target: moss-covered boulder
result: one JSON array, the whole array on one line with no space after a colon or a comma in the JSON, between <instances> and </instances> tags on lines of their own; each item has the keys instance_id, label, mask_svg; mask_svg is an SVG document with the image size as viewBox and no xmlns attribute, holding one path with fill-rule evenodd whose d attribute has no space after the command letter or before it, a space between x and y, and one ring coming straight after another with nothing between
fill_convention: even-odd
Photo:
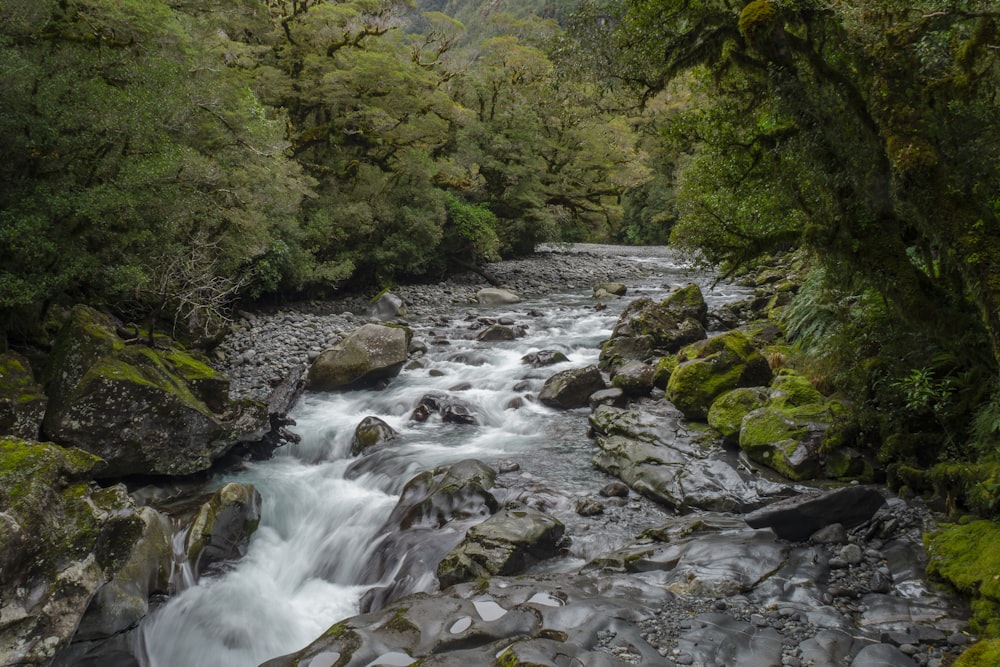
<instances>
[{"instance_id":1,"label":"moss-covered boulder","mask_svg":"<svg viewBox=\"0 0 1000 667\"><path fill-rule=\"evenodd\" d=\"M252 484L228 483L213 494L209 501L201 505L188 532L185 547L185 555L197 577L215 563L237 559L245 555L250 536L256 531L260 521L262 500L260 494Z\"/></svg>"},{"instance_id":2,"label":"moss-covered boulder","mask_svg":"<svg viewBox=\"0 0 1000 667\"><path fill-rule=\"evenodd\" d=\"M731 331L726 333L685 347L678 354L679 365L671 374L666 389L666 397L690 420L705 420L713 400L727 391L740 387L765 386L771 381L772 373L767 361L754 347L749 337L738 331Z\"/></svg>"},{"instance_id":3,"label":"moss-covered boulder","mask_svg":"<svg viewBox=\"0 0 1000 667\"><path fill-rule=\"evenodd\" d=\"M685 316L685 312L682 308L674 309L646 298L640 298L629 304L621 314L612 332L612 338L650 336L655 347L670 352L675 352L685 345L706 338L704 327L699 320Z\"/></svg>"},{"instance_id":4,"label":"moss-covered boulder","mask_svg":"<svg viewBox=\"0 0 1000 667\"><path fill-rule=\"evenodd\" d=\"M384 421L374 416L367 416L357 426L353 435L350 450L352 455L356 456L397 438L400 434Z\"/></svg>"},{"instance_id":5,"label":"moss-covered boulder","mask_svg":"<svg viewBox=\"0 0 1000 667\"><path fill-rule=\"evenodd\" d=\"M994 667L1000 664L1000 639L993 639L985 641L980 641L967 650L953 663L953 667Z\"/></svg>"},{"instance_id":6,"label":"moss-covered boulder","mask_svg":"<svg viewBox=\"0 0 1000 667\"><path fill-rule=\"evenodd\" d=\"M738 442L741 428L744 417L751 412L765 405L770 397L770 391L763 387L745 387L731 390L719 396L712 404L708 412L707 419L709 424L722 435L724 439L730 442Z\"/></svg>"},{"instance_id":7,"label":"moss-covered boulder","mask_svg":"<svg viewBox=\"0 0 1000 667\"><path fill-rule=\"evenodd\" d=\"M784 410L775 406L757 408L745 416L739 436L740 447L750 459L768 466L790 479L799 480L815 478L821 473L820 449L824 432L829 428L829 422L809 419L821 415L804 414L799 410Z\"/></svg>"},{"instance_id":8,"label":"moss-covered boulder","mask_svg":"<svg viewBox=\"0 0 1000 667\"><path fill-rule=\"evenodd\" d=\"M942 526L938 531L924 536L929 559L927 570L929 575L952 586L970 599L973 613L972 628L983 637L990 638L1000 637L1000 572L1000 524L985 519L962 525L955 524Z\"/></svg>"},{"instance_id":9,"label":"moss-covered boulder","mask_svg":"<svg viewBox=\"0 0 1000 667\"><path fill-rule=\"evenodd\" d=\"M401 327L367 324L352 332L337 344L323 351L310 366L307 373L306 388L315 391L328 391L337 389L370 386L380 381L392 378L400 372L407 358L408 350L407 330Z\"/></svg>"},{"instance_id":10,"label":"moss-covered boulder","mask_svg":"<svg viewBox=\"0 0 1000 667\"><path fill-rule=\"evenodd\" d=\"M48 401L40 384L36 381L29 363L24 357L13 352L0 355L0 433L27 439L37 439Z\"/></svg>"},{"instance_id":11,"label":"moss-covered boulder","mask_svg":"<svg viewBox=\"0 0 1000 667\"><path fill-rule=\"evenodd\" d=\"M676 290L661 302L661 306L676 315L679 320L692 319L700 323L703 327L707 325L708 307L700 287L692 283Z\"/></svg>"},{"instance_id":12,"label":"moss-covered boulder","mask_svg":"<svg viewBox=\"0 0 1000 667\"><path fill-rule=\"evenodd\" d=\"M654 365L653 381L654 387L665 390L673 371L678 367L679 363L676 355L670 355L659 358Z\"/></svg>"},{"instance_id":13,"label":"moss-covered boulder","mask_svg":"<svg viewBox=\"0 0 1000 667\"><path fill-rule=\"evenodd\" d=\"M75 308L56 339L48 373L49 403L42 426L44 436L62 445L79 447L100 457L107 465L97 473L105 478L139 474L182 475L204 470L240 440L257 438L268 429L266 407L255 403L235 403L228 400L228 380L203 362L179 348L156 349L140 344L127 344L116 332L116 321L90 308L82 306Z\"/></svg>"},{"instance_id":14,"label":"moss-covered boulder","mask_svg":"<svg viewBox=\"0 0 1000 667\"><path fill-rule=\"evenodd\" d=\"M99 489L88 482L100 460L78 449L66 449L54 444L4 437L0 441L0 589L0 665L47 665L68 643L97 590L118 572L130 555L144 528L123 486Z\"/></svg>"},{"instance_id":15,"label":"moss-covered boulder","mask_svg":"<svg viewBox=\"0 0 1000 667\"><path fill-rule=\"evenodd\" d=\"M589 405L589 396L595 392L607 388L604 379L596 366L591 365L582 368L572 369L556 373L547 379L538 395L539 401L551 407L566 409L585 407Z\"/></svg>"},{"instance_id":16,"label":"moss-covered boulder","mask_svg":"<svg viewBox=\"0 0 1000 667\"><path fill-rule=\"evenodd\" d=\"M437 575L442 588L466 581L470 581L495 575L508 575L520 572L531 563L553 557L557 553L559 541L565 530L564 526L558 519L529 507L522 507L502 510L469 529L464 540L442 560L437 569Z\"/></svg>"}]
</instances>

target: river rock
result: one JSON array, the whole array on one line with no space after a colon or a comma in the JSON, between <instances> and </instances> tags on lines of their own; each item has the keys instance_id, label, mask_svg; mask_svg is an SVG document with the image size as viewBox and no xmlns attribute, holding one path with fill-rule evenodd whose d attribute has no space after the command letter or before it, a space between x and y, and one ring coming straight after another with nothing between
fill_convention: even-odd
<instances>
[{"instance_id":1,"label":"river rock","mask_svg":"<svg viewBox=\"0 0 1000 667\"><path fill-rule=\"evenodd\" d=\"M59 651L67 646L98 589L126 564L144 527L123 485L99 489L88 484L100 459L84 451L51 444L5 437L0 439L0 639L0 665L48 665Z\"/></svg>"},{"instance_id":2,"label":"river rock","mask_svg":"<svg viewBox=\"0 0 1000 667\"><path fill-rule=\"evenodd\" d=\"M477 302L482 305L492 306L516 304L521 301L520 297L513 293L507 290L499 288L482 288L476 294Z\"/></svg>"},{"instance_id":3,"label":"river rock","mask_svg":"<svg viewBox=\"0 0 1000 667\"><path fill-rule=\"evenodd\" d=\"M442 588L458 583L496 575L508 575L520 572L530 563L556 556L558 542L565 530L563 524L552 516L529 507L504 509L469 529L463 541L442 560L437 569L437 575Z\"/></svg>"},{"instance_id":4,"label":"river rock","mask_svg":"<svg viewBox=\"0 0 1000 667\"><path fill-rule=\"evenodd\" d=\"M745 478L724 457L724 452L719 448L706 448L695 443L682 423L680 414L668 405L656 408L646 407L642 410L623 410L608 406L598 406L589 419L600 450L593 458L594 465L620 479L638 492L666 505L680 510L703 509L717 511L748 511L761 506L774 496L787 495L788 488L760 478Z\"/></svg>"},{"instance_id":5,"label":"river rock","mask_svg":"<svg viewBox=\"0 0 1000 667\"><path fill-rule=\"evenodd\" d=\"M564 409L570 409L588 406L589 396L595 392L607 388L599 369L595 366L591 365L585 367L558 372L548 378L539 393L538 398L543 404L553 407Z\"/></svg>"},{"instance_id":6,"label":"river rock","mask_svg":"<svg viewBox=\"0 0 1000 667\"><path fill-rule=\"evenodd\" d=\"M71 667L82 664L93 665L115 664L114 657L130 652L132 636L130 632L149 611L150 597L155 594L163 594L168 591L173 559L171 540L173 527L167 516L149 507L141 507L137 513L144 526L141 537L136 543L127 560L110 581L100 588L81 620L70 647L59 653L52 667Z\"/></svg>"},{"instance_id":7,"label":"river rock","mask_svg":"<svg viewBox=\"0 0 1000 667\"><path fill-rule=\"evenodd\" d=\"M384 321L388 321L408 316L408 311L403 299L395 294L386 291L378 295L371 303L367 309L367 314L371 317Z\"/></svg>"},{"instance_id":8,"label":"river rock","mask_svg":"<svg viewBox=\"0 0 1000 667\"><path fill-rule=\"evenodd\" d=\"M215 563L239 558L245 555L250 536L256 531L260 521L262 500L260 494L252 484L228 483L216 492L209 501L201 506L189 530L185 546L185 554L197 577Z\"/></svg>"},{"instance_id":9,"label":"river rock","mask_svg":"<svg viewBox=\"0 0 1000 667\"><path fill-rule=\"evenodd\" d=\"M526 365L536 368L553 365L564 362L568 362L569 358L562 352L557 350L540 350L540 351L527 354L521 358L521 362Z\"/></svg>"},{"instance_id":10,"label":"river rock","mask_svg":"<svg viewBox=\"0 0 1000 667\"><path fill-rule=\"evenodd\" d=\"M394 377L399 373L407 359L408 349L408 339L407 330L401 327L367 324L355 330L334 346L326 349L310 366L307 375L306 388L315 391L324 391L373 385L379 381Z\"/></svg>"},{"instance_id":11,"label":"river rock","mask_svg":"<svg viewBox=\"0 0 1000 667\"><path fill-rule=\"evenodd\" d=\"M704 327L708 324L708 307L701 290L697 284L692 283L676 290L661 302L662 307L675 314L679 320L692 319L696 321Z\"/></svg>"},{"instance_id":12,"label":"river rock","mask_svg":"<svg viewBox=\"0 0 1000 667\"><path fill-rule=\"evenodd\" d=\"M749 337L738 331L732 331L687 346L678 353L679 366L671 373L666 390L667 398L690 420L704 420L714 400L725 392L738 387L766 386L771 382L772 374L768 362L754 347Z\"/></svg>"},{"instance_id":13,"label":"river rock","mask_svg":"<svg viewBox=\"0 0 1000 667\"><path fill-rule=\"evenodd\" d=\"M59 333L51 357L48 387L49 401L42 432L57 443L79 447L102 458L107 465L97 473L105 478L139 474L181 475L205 470L240 439L257 439L269 429L265 406L255 402L233 403L228 400L228 379L179 348L156 349L140 344L127 344L115 333L116 321L88 307L78 306Z\"/></svg>"},{"instance_id":14,"label":"river rock","mask_svg":"<svg viewBox=\"0 0 1000 667\"><path fill-rule=\"evenodd\" d=\"M916 667L916 663L896 647L889 644L872 644L861 649L851 662L851 667Z\"/></svg>"},{"instance_id":15,"label":"river rock","mask_svg":"<svg viewBox=\"0 0 1000 667\"><path fill-rule=\"evenodd\" d=\"M493 324L484 329L477 334L476 339L482 342L509 341L513 340L517 337L514 329L509 326L498 324Z\"/></svg>"},{"instance_id":16,"label":"river rock","mask_svg":"<svg viewBox=\"0 0 1000 667\"><path fill-rule=\"evenodd\" d=\"M752 411L765 405L770 396L770 391L764 387L745 387L731 390L724 393L713 401L707 415L708 424L721 434L728 443L738 443L744 417Z\"/></svg>"},{"instance_id":17,"label":"river rock","mask_svg":"<svg viewBox=\"0 0 1000 667\"><path fill-rule=\"evenodd\" d=\"M427 421L433 415L438 415L443 422L448 423L475 425L479 422L476 410L471 404L456 397L445 394L434 393L423 395L411 414L410 420L421 422Z\"/></svg>"},{"instance_id":18,"label":"river rock","mask_svg":"<svg viewBox=\"0 0 1000 667\"><path fill-rule=\"evenodd\" d=\"M637 397L648 395L653 387L654 368L647 364L637 361L632 361L624 364L615 371L611 378L611 386L622 390L623 393L630 397Z\"/></svg>"},{"instance_id":19,"label":"river rock","mask_svg":"<svg viewBox=\"0 0 1000 667\"><path fill-rule=\"evenodd\" d=\"M636 300L629 304L619 317L612 333L612 338L646 336L651 336L656 348L669 352L676 352L683 346L705 338L706 334L703 325L695 318L685 316L684 310L672 308L644 297Z\"/></svg>"},{"instance_id":20,"label":"river rock","mask_svg":"<svg viewBox=\"0 0 1000 667\"><path fill-rule=\"evenodd\" d=\"M32 440L37 439L48 401L40 384L36 381L28 360L15 352L8 351L0 356L0 432L12 436Z\"/></svg>"},{"instance_id":21,"label":"river rock","mask_svg":"<svg viewBox=\"0 0 1000 667\"><path fill-rule=\"evenodd\" d=\"M834 491L803 495L779 501L748 514L745 519L748 525L757 528L770 527L781 538L795 541L806 539L820 529L831 524L840 523L849 529L870 519L885 502L885 498L873 487L858 485L840 488Z\"/></svg>"},{"instance_id":22,"label":"river rock","mask_svg":"<svg viewBox=\"0 0 1000 667\"><path fill-rule=\"evenodd\" d=\"M376 447L380 446L399 437L399 433L379 417L369 416L363 419L356 428L351 443L351 455L356 456Z\"/></svg>"},{"instance_id":23,"label":"river rock","mask_svg":"<svg viewBox=\"0 0 1000 667\"><path fill-rule=\"evenodd\" d=\"M599 296L599 292L603 292L611 296L625 296L627 292L627 288L624 283L616 282L604 282L593 285L593 292L596 298Z\"/></svg>"}]
</instances>

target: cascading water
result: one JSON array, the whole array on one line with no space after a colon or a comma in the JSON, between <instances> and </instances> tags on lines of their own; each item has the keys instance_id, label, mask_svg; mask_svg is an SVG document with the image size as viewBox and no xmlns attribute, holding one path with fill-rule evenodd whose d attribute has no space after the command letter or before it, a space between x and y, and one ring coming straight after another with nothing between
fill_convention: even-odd
<instances>
[{"instance_id":1,"label":"cascading water","mask_svg":"<svg viewBox=\"0 0 1000 667\"><path fill-rule=\"evenodd\" d=\"M517 409L510 408L512 399L536 393L551 372L597 362L598 344L609 336L622 302L598 313L588 289L478 312L485 317L508 317L528 326L527 336L511 342L477 343L462 310L415 324L415 334L430 345L421 365L405 371L385 389L305 395L293 411L302 443L279 451L272 460L248 464L244 469L215 480L218 486L234 480L255 485L263 497L262 520L245 557L224 571L211 573L182 589L143 623L135 652L145 667L246 667L302 648L339 620L357 613L362 595L376 584L389 585L391 581L372 582L376 550L385 537L379 531L391 512L405 483L420 471L474 457L490 464L509 459L519 462L521 485L547 489L558 498L572 498L602 487L609 479L589 466L592 444L586 439L586 411L557 412L529 400ZM377 416L401 433L388 453L361 467L349 451L354 428L367 416ZM474 407L479 425L449 424L435 418L419 424L408 417L424 394L450 391ZM630 297L646 295L661 299L671 284L691 279L672 258L647 260L651 276L643 285L630 287ZM572 551L563 568L582 563L590 554L629 537L624 526L618 536L608 529L574 538ZM561 350L571 360L555 367L532 370L521 362L522 355L545 349ZM710 287L707 279L700 279L710 306L735 298L733 286ZM555 514L574 521L571 503L557 503ZM432 577L416 586L435 584Z\"/></svg>"}]
</instances>

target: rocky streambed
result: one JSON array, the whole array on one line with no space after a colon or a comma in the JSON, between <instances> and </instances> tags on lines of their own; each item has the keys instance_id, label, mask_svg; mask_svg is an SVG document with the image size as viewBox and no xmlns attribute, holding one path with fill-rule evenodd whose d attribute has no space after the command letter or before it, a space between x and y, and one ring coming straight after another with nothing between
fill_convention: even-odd
<instances>
[{"instance_id":1,"label":"rocky streambed","mask_svg":"<svg viewBox=\"0 0 1000 667\"><path fill-rule=\"evenodd\" d=\"M51 664L145 666L606 665L933 667L946 665L975 639L967 630L968 611L953 594L928 582L922 537L935 518L919 501L904 501L866 482L872 467L849 449L833 455L840 408L766 352L775 327L745 324L748 316L787 301L789 282L778 272L745 286L716 284L664 249L573 247L491 267L493 277L521 298L477 294L489 285L475 273L436 285L399 287L381 299L305 304L279 312L244 314L211 361L230 380L229 397L293 406L270 445L279 445L271 458L244 455L211 475L132 488L132 501L143 507L127 514L135 550L98 562L111 582L101 585L69 648L60 650ZM368 360L384 355L383 341L405 340L397 374L339 389L317 384L301 393L300 377L318 378L317 362L359 347L358 328L370 332Z\"/></svg>"}]
</instances>

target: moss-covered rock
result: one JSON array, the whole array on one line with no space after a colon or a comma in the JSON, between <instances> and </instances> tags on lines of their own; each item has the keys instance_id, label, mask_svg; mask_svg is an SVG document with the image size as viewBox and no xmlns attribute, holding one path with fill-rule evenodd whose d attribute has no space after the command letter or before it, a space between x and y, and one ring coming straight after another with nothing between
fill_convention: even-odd
<instances>
[{"instance_id":1,"label":"moss-covered rock","mask_svg":"<svg viewBox=\"0 0 1000 667\"><path fill-rule=\"evenodd\" d=\"M185 548L186 559L192 564L195 574L199 575L214 563L236 559L244 555L251 535L255 532L260 522L262 500L260 494L252 484L228 483L218 490L209 500L200 507L188 532Z\"/></svg>"},{"instance_id":2,"label":"moss-covered rock","mask_svg":"<svg viewBox=\"0 0 1000 667\"><path fill-rule=\"evenodd\" d=\"M993 640L980 641L967 650L953 663L953 667L994 667L1000 664L1000 639L991 639Z\"/></svg>"},{"instance_id":3,"label":"moss-covered rock","mask_svg":"<svg viewBox=\"0 0 1000 667\"><path fill-rule=\"evenodd\" d=\"M123 486L98 489L87 483L100 459L78 449L66 449L54 444L3 437L0 441L0 545L0 599L2 606L0 629L0 664L47 665L56 653L67 645L97 589L123 566L142 532L142 524Z\"/></svg>"},{"instance_id":4,"label":"moss-covered rock","mask_svg":"<svg viewBox=\"0 0 1000 667\"><path fill-rule=\"evenodd\" d=\"M708 412L707 418L709 425L718 431L727 441L738 442L741 428L744 417L752 411L765 405L771 396L770 391L762 387L747 387L734 389L724 393L714 400Z\"/></svg>"},{"instance_id":5,"label":"moss-covered rock","mask_svg":"<svg viewBox=\"0 0 1000 667\"><path fill-rule=\"evenodd\" d=\"M772 375L767 360L756 350L748 337L740 331L731 331L724 334L684 347L678 354L679 366L672 372L666 388L667 398L690 420L704 420L713 401L727 391L740 387L763 386L770 382Z\"/></svg>"},{"instance_id":6,"label":"moss-covered rock","mask_svg":"<svg viewBox=\"0 0 1000 667\"><path fill-rule=\"evenodd\" d=\"M817 477L821 470L819 452L823 431L827 425L797 418L795 414L772 406L755 409L744 417L739 437L740 448L753 460L768 466L794 481Z\"/></svg>"},{"instance_id":7,"label":"moss-covered rock","mask_svg":"<svg viewBox=\"0 0 1000 667\"><path fill-rule=\"evenodd\" d=\"M43 434L58 443L77 447L98 455L107 465L98 473L106 478L137 474L188 474L204 470L242 438L251 438L267 430L266 410L258 404L239 404L228 401L228 380L180 348L161 350L138 344L128 345L116 334L114 321L89 307L76 307L57 338L48 373L49 404L43 423Z\"/></svg>"},{"instance_id":8,"label":"moss-covered rock","mask_svg":"<svg viewBox=\"0 0 1000 667\"><path fill-rule=\"evenodd\" d=\"M708 307L699 285L693 283L678 289L661 302L661 306L677 316L678 320L692 319L698 322L703 326L707 326Z\"/></svg>"},{"instance_id":9,"label":"moss-covered rock","mask_svg":"<svg viewBox=\"0 0 1000 667\"><path fill-rule=\"evenodd\" d=\"M929 557L927 569L929 575L949 584L971 600L973 613L972 624L974 630L985 638L1000 638L1000 579L997 575L1000 570L1000 525L992 521L980 520L964 525L955 524L943 526L937 531L924 537Z\"/></svg>"},{"instance_id":10,"label":"moss-covered rock","mask_svg":"<svg viewBox=\"0 0 1000 667\"><path fill-rule=\"evenodd\" d=\"M668 355L658 359L654 367L653 380L654 387L665 390L671 375L679 364L676 355Z\"/></svg>"},{"instance_id":11,"label":"moss-covered rock","mask_svg":"<svg viewBox=\"0 0 1000 667\"><path fill-rule=\"evenodd\" d=\"M986 461L974 463L944 462L925 469L899 463L890 468L890 482L895 488L908 487L911 491L925 496L945 499L955 506L964 508L981 516L995 519L1000 517L1000 462Z\"/></svg>"},{"instance_id":12,"label":"moss-covered rock","mask_svg":"<svg viewBox=\"0 0 1000 667\"><path fill-rule=\"evenodd\" d=\"M0 433L27 439L36 439L39 435L39 430L48 401L41 386L35 379L28 360L13 351L0 355Z\"/></svg>"},{"instance_id":13,"label":"moss-covered rock","mask_svg":"<svg viewBox=\"0 0 1000 667\"><path fill-rule=\"evenodd\" d=\"M362 454L370 449L384 444L398 437L399 433L385 422L377 417L369 416L363 419L356 428L351 444L351 454L355 456Z\"/></svg>"}]
</instances>

